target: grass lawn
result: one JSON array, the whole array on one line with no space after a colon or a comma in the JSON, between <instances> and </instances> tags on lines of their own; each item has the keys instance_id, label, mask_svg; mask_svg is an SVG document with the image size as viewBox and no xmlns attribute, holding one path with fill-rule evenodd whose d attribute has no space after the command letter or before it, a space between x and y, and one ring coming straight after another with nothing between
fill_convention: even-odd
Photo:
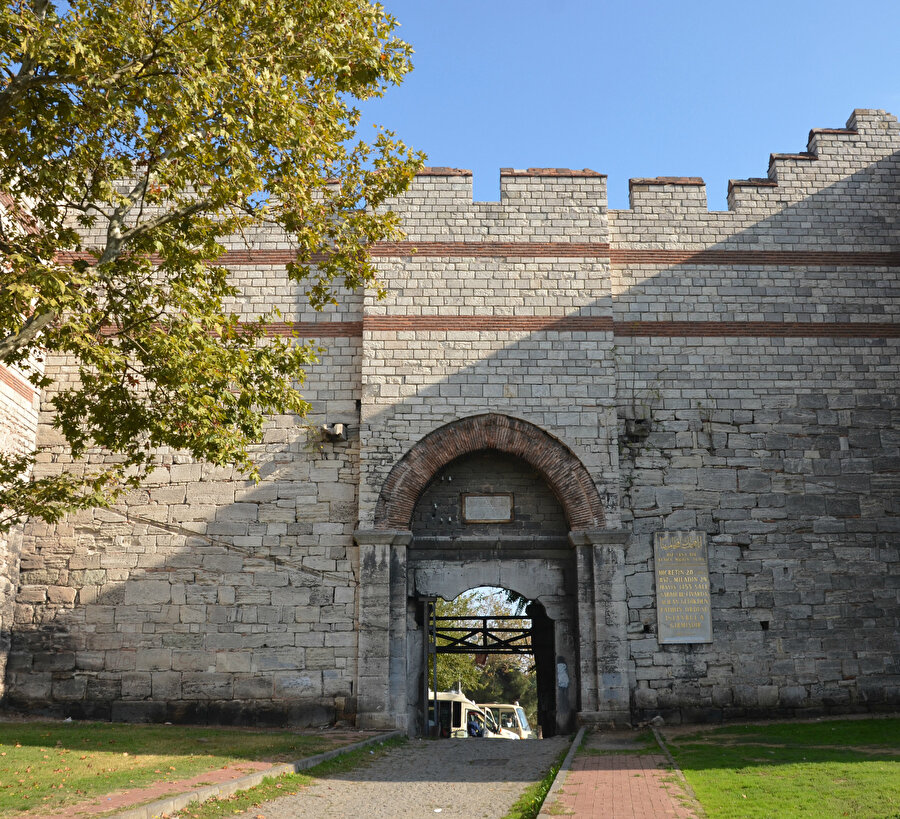
<instances>
[{"instance_id":1,"label":"grass lawn","mask_svg":"<svg viewBox=\"0 0 900 819\"><path fill-rule=\"evenodd\" d=\"M796 817L874 819L900 816L900 719L867 719L723 727L666 737L666 743L709 817L716 819L789 819Z\"/></svg>"},{"instance_id":2,"label":"grass lawn","mask_svg":"<svg viewBox=\"0 0 900 819\"><path fill-rule=\"evenodd\" d=\"M177 781L214 769L248 760L293 761L357 740L352 735L302 734L280 731L217 728L202 726L43 722L0 723L0 817L21 816L29 811L47 812L121 789L144 787L159 781Z\"/></svg>"}]
</instances>

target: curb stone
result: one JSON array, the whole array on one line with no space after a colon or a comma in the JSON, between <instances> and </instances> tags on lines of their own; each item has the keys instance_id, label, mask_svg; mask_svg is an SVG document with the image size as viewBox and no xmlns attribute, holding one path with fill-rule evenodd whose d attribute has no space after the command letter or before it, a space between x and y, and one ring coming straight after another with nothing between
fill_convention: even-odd
<instances>
[{"instance_id":1,"label":"curb stone","mask_svg":"<svg viewBox=\"0 0 900 819\"><path fill-rule=\"evenodd\" d=\"M694 807L698 808L700 804L692 787L684 775L671 753L665 741L657 727L650 726L658 745L677 776L684 791L689 797Z\"/></svg>"},{"instance_id":2,"label":"curb stone","mask_svg":"<svg viewBox=\"0 0 900 819\"><path fill-rule=\"evenodd\" d=\"M202 802L214 797L229 796L240 790L245 790L260 784L265 777L276 777L286 773L295 773L306 770L342 754L404 735L403 731L395 730L290 763L279 764L263 771L259 771L228 782L196 788L167 798L133 808L111 815L107 819L160 819L185 807L192 802Z\"/></svg>"},{"instance_id":3,"label":"curb stone","mask_svg":"<svg viewBox=\"0 0 900 819\"><path fill-rule=\"evenodd\" d=\"M564 785L566 777L571 766L572 761L581 744L586 730L586 726L581 726L576 734L568 751L555 777L553 782L544 799L538 817L552 817L550 810L557 795Z\"/></svg>"}]
</instances>

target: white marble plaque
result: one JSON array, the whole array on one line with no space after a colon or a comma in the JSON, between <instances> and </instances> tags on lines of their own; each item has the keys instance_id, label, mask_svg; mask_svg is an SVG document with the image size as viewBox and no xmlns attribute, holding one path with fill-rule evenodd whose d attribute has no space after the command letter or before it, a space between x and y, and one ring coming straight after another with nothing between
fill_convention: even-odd
<instances>
[{"instance_id":1,"label":"white marble plaque","mask_svg":"<svg viewBox=\"0 0 900 819\"><path fill-rule=\"evenodd\" d=\"M665 531L655 533L654 542L658 636L658 643L712 643L711 609L707 546L705 532L693 531Z\"/></svg>"},{"instance_id":2,"label":"white marble plaque","mask_svg":"<svg viewBox=\"0 0 900 819\"><path fill-rule=\"evenodd\" d=\"M462 515L464 523L507 523L513 521L513 495L509 493L501 493L499 494L463 494L462 499Z\"/></svg>"}]
</instances>

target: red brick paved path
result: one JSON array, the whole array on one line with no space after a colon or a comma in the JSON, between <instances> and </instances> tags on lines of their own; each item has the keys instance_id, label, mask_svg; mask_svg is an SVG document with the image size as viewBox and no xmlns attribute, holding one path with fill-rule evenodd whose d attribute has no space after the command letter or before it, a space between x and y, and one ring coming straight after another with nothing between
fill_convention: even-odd
<instances>
[{"instance_id":1,"label":"red brick paved path","mask_svg":"<svg viewBox=\"0 0 900 819\"><path fill-rule=\"evenodd\" d=\"M552 797L552 805L544 805L544 812L583 819L600 816L604 819L696 819L697 815L677 773L672 770L662 754L635 753L642 745L633 732L606 731L587 735L583 750L576 754L558 792ZM591 750L603 751L603 754L590 754Z\"/></svg>"}]
</instances>

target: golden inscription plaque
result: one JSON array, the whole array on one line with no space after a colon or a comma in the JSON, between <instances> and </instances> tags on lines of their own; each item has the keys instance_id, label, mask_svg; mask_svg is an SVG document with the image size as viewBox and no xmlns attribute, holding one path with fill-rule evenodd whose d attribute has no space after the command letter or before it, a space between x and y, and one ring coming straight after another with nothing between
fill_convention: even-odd
<instances>
[{"instance_id":1,"label":"golden inscription plaque","mask_svg":"<svg viewBox=\"0 0 900 819\"><path fill-rule=\"evenodd\" d=\"M658 638L659 644L712 643L712 633L707 545L705 532L691 531L662 531L654 534L654 545Z\"/></svg>"}]
</instances>

